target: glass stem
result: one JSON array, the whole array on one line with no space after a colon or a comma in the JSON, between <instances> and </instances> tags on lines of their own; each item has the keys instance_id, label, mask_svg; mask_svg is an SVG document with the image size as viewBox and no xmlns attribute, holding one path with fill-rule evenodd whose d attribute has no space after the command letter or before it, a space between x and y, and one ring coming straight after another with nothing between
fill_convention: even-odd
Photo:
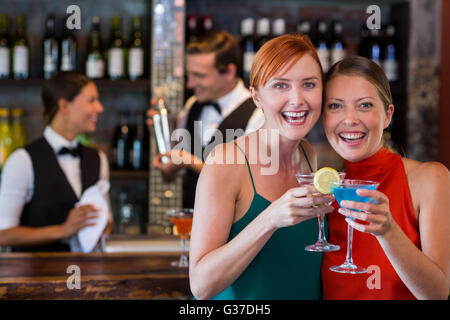
<instances>
[{"instance_id":1,"label":"glass stem","mask_svg":"<svg viewBox=\"0 0 450 320\"><path fill-rule=\"evenodd\" d=\"M319 241L324 242L326 242L326 239L324 229L324 217L323 215L319 215L318 217L319 231Z\"/></svg>"},{"instance_id":2,"label":"glass stem","mask_svg":"<svg viewBox=\"0 0 450 320\"><path fill-rule=\"evenodd\" d=\"M181 239L181 251L180 262L183 263L187 263L187 257L185 253L186 251L186 239L187 238L183 237Z\"/></svg>"},{"instance_id":3,"label":"glass stem","mask_svg":"<svg viewBox=\"0 0 450 320\"><path fill-rule=\"evenodd\" d=\"M348 223L347 240L347 247L346 258L345 262L348 263L353 264L352 255L352 251L353 233L353 229Z\"/></svg>"}]
</instances>

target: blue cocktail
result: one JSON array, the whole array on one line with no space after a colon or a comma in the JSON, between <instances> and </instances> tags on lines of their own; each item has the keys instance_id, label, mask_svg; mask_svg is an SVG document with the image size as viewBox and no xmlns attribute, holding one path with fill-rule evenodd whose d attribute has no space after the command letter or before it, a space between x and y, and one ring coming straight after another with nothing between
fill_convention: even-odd
<instances>
[{"instance_id":1,"label":"blue cocktail","mask_svg":"<svg viewBox=\"0 0 450 320\"><path fill-rule=\"evenodd\" d=\"M373 200L370 198L358 196L355 190L359 189L363 189L376 190L379 184L379 183L371 181L365 180L358 180L346 179L340 182L342 183L332 185L332 192L336 199L339 205L343 199L344 200L369 203ZM366 273L367 269L358 266L353 263L352 253L353 229L349 224L348 227L347 247L346 260L342 265L330 267L330 270L337 272L344 273L350 273L355 274L362 273Z\"/></svg>"}]
</instances>

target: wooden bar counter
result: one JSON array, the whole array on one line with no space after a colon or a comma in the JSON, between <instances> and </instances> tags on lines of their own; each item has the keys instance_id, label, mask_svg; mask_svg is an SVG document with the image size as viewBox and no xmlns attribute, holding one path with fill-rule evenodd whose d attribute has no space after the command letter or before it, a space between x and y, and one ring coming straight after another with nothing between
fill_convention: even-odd
<instances>
[{"instance_id":1,"label":"wooden bar counter","mask_svg":"<svg viewBox=\"0 0 450 320\"><path fill-rule=\"evenodd\" d=\"M170 262L179 258L179 252L153 252L149 253L91 253L87 254L79 253L0 253L0 299L187 299L191 298L187 268L178 268L170 266ZM76 288L75 274L74 270L79 267L80 289ZM71 270L69 266L77 266Z\"/></svg>"}]
</instances>

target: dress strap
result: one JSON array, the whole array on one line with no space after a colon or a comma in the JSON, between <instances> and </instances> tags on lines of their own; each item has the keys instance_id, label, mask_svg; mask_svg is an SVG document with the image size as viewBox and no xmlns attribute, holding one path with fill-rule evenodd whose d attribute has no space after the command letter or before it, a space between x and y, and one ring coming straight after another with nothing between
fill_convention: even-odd
<instances>
[{"instance_id":1,"label":"dress strap","mask_svg":"<svg viewBox=\"0 0 450 320\"><path fill-rule=\"evenodd\" d=\"M240 150L243 154L245 158L248 169L250 176L252 184L255 194L256 194L256 190L253 179L249 163L245 153L239 145L234 142L234 143Z\"/></svg>"},{"instance_id":2,"label":"dress strap","mask_svg":"<svg viewBox=\"0 0 450 320\"><path fill-rule=\"evenodd\" d=\"M301 143L299 144L307 161L309 167L311 172L313 172L313 170L309 160L305 151Z\"/></svg>"}]
</instances>

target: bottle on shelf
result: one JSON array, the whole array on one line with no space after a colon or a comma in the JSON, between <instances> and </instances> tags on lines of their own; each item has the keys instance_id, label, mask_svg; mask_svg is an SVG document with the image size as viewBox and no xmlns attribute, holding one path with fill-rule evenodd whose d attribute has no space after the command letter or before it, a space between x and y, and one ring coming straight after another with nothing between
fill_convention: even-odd
<instances>
[{"instance_id":1,"label":"bottle on shelf","mask_svg":"<svg viewBox=\"0 0 450 320\"><path fill-rule=\"evenodd\" d=\"M312 32L312 28L311 23L309 20L303 20L299 21L296 28L297 32L301 33L309 37L310 41L313 42Z\"/></svg>"},{"instance_id":2,"label":"bottle on shelf","mask_svg":"<svg viewBox=\"0 0 450 320\"><path fill-rule=\"evenodd\" d=\"M317 36L315 44L316 50L321 63L323 72L326 73L330 66L330 48L328 40L328 25L326 21L318 21L317 26Z\"/></svg>"},{"instance_id":3,"label":"bottle on shelf","mask_svg":"<svg viewBox=\"0 0 450 320\"><path fill-rule=\"evenodd\" d=\"M77 57L78 45L77 40L73 31L68 29L65 23L63 23L63 36L61 40L61 60L60 71L77 71ZM67 18L63 20L67 22Z\"/></svg>"},{"instance_id":4,"label":"bottle on shelf","mask_svg":"<svg viewBox=\"0 0 450 320\"><path fill-rule=\"evenodd\" d=\"M10 41L8 23L8 18L6 14L0 14L0 79L8 79L10 76Z\"/></svg>"},{"instance_id":5,"label":"bottle on shelf","mask_svg":"<svg viewBox=\"0 0 450 320\"><path fill-rule=\"evenodd\" d=\"M108 63L108 77L112 80L123 79L126 73L125 71L126 49L124 39L122 33L122 24L120 16L113 16L111 20L111 33L108 51L108 55L107 59Z\"/></svg>"},{"instance_id":6,"label":"bottle on shelf","mask_svg":"<svg viewBox=\"0 0 450 320\"><path fill-rule=\"evenodd\" d=\"M92 20L92 24L91 31L89 37L88 50L86 62L86 74L89 78L94 79L100 79L104 77L105 68L104 57L102 51L102 47L100 29L100 18L95 16Z\"/></svg>"},{"instance_id":7,"label":"bottle on shelf","mask_svg":"<svg viewBox=\"0 0 450 320\"><path fill-rule=\"evenodd\" d=\"M55 35L55 19L53 15L49 15L46 20L45 25L46 32L42 44L43 52L42 50L43 62L43 75L44 79L49 79L52 75L58 71L59 59L59 46L58 41Z\"/></svg>"},{"instance_id":8,"label":"bottle on shelf","mask_svg":"<svg viewBox=\"0 0 450 320\"><path fill-rule=\"evenodd\" d=\"M380 66L382 66L381 57L381 53L382 47L381 42L380 31L377 29L370 29L369 34L368 44L367 51L368 56L366 57L372 60Z\"/></svg>"},{"instance_id":9,"label":"bottle on shelf","mask_svg":"<svg viewBox=\"0 0 450 320\"><path fill-rule=\"evenodd\" d=\"M265 42L266 42L270 40L270 22L268 18L260 18L257 22L256 34L257 41L256 39L257 45L257 50L263 46Z\"/></svg>"},{"instance_id":10,"label":"bottle on shelf","mask_svg":"<svg viewBox=\"0 0 450 320\"><path fill-rule=\"evenodd\" d=\"M283 18L278 18L274 20L272 24L272 31L273 37L276 37L285 34L286 30L286 26L285 21Z\"/></svg>"},{"instance_id":11,"label":"bottle on shelf","mask_svg":"<svg viewBox=\"0 0 450 320\"><path fill-rule=\"evenodd\" d=\"M143 35L142 30L141 17L135 16L132 20L132 30L129 47L128 70L129 77L132 81L143 77L144 73L144 54Z\"/></svg>"},{"instance_id":12,"label":"bottle on shelf","mask_svg":"<svg viewBox=\"0 0 450 320\"><path fill-rule=\"evenodd\" d=\"M23 110L20 108L14 108L12 111L12 120L11 129L12 145L11 150L13 151L26 145L27 141L27 137L24 125L22 120L23 118Z\"/></svg>"},{"instance_id":13,"label":"bottle on shelf","mask_svg":"<svg viewBox=\"0 0 450 320\"><path fill-rule=\"evenodd\" d=\"M399 73L396 41L395 26L391 24L386 27L385 36L384 58L382 62L382 66L385 73L390 83L399 80Z\"/></svg>"},{"instance_id":14,"label":"bottle on shelf","mask_svg":"<svg viewBox=\"0 0 450 320\"><path fill-rule=\"evenodd\" d=\"M199 34L202 35L212 30L213 28L213 20L211 15L207 14L208 15L204 15L201 19L200 29Z\"/></svg>"},{"instance_id":15,"label":"bottle on shelf","mask_svg":"<svg viewBox=\"0 0 450 320\"><path fill-rule=\"evenodd\" d=\"M145 121L144 112L139 112L135 114L136 118L136 122L135 127L133 131L133 135L131 153L131 167L136 170L148 170L149 162L148 163L149 147L149 134L147 124L146 126Z\"/></svg>"},{"instance_id":16,"label":"bottle on shelf","mask_svg":"<svg viewBox=\"0 0 450 320\"><path fill-rule=\"evenodd\" d=\"M185 42L186 46L189 42L195 41L198 37L199 34L197 18L196 14L188 14L186 18L186 27Z\"/></svg>"},{"instance_id":17,"label":"bottle on shelf","mask_svg":"<svg viewBox=\"0 0 450 320\"><path fill-rule=\"evenodd\" d=\"M113 167L117 169L130 169L130 161L131 139L131 132L130 127L128 122L129 118L129 112L122 112L120 115L120 122L116 128L114 136L112 150L113 148Z\"/></svg>"},{"instance_id":18,"label":"bottle on shelf","mask_svg":"<svg viewBox=\"0 0 450 320\"><path fill-rule=\"evenodd\" d=\"M12 139L11 130L9 122L9 110L6 108L0 108L0 171L8 158L12 151Z\"/></svg>"},{"instance_id":19,"label":"bottle on shelf","mask_svg":"<svg viewBox=\"0 0 450 320\"><path fill-rule=\"evenodd\" d=\"M24 15L18 15L16 23L16 32L12 50L13 58L12 56L13 78L15 79L25 79L29 78L29 46L28 41L26 35L26 24Z\"/></svg>"},{"instance_id":20,"label":"bottle on shelf","mask_svg":"<svg viewBox=\"0 0 450 320\"><path fill-rule=\"evenodd\" d=\"M256 52L256 44L254 32L254 27L255 23L254 19L249 17L241 21L241 42L242 60L243 80L248 84L250 77L250 73L253 62Z\"/></svg>"},{"instance_id":21,"label":"bottle on shelf","mask_svg":"<svg viewBox=\"0 0 450 320\"><path fill-rule=\"evenodd\" d=\"M343 26L341 21L335 21L332 26L333 26L333 33L330 54L330 66L334 65L337 62L345 58L347 54L346 50L346 46L344 41L343 38Z\"/></svg>"},{"instance_id":22,"label":"bottle on shelf","mask_svg":"<svg viewBox=\"0 0 450 320\"><path fill-rule=\"evenodd\" d=\"M358 55L361 56L365 57L369 57L369 30L367 27L365 22L361 24L360 33L360 38L358 48Z\"/></svg>"}]
</instances>

